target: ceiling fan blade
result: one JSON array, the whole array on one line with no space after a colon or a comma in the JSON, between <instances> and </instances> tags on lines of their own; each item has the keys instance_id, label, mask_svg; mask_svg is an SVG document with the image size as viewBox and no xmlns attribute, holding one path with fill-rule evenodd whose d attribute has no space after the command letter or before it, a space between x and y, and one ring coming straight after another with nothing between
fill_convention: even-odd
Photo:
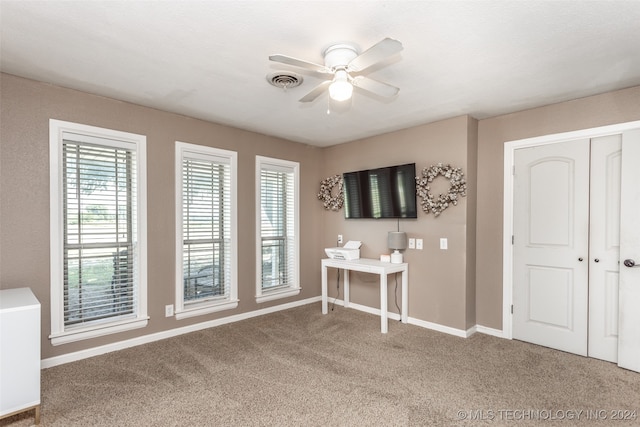
<instances>
[{"instance_id":1,"label":"ceiling fan blade","mask_svg":"<svg viewBox=\"0 0 640 427\"><path fill-rule=\"evenodd\" d=\"M269 55L269 60L285 64L307 69L323 73L330 73L332 72L323 65L318 64L299 59L284 55L279 54Z\"/></svg>"},{"instance_id":2,"label":"ceiling fan blade","mask_svg":"<svg viewBox=\"0 0 640 427\"><path fill-rule=\"evenodd\" d=\"M357 87L373 93L379 96L386 97L393 97L399 92L399 88L364 76L357 76L352 79L352 84Z\"/></svg>"},{"instance_id":3,"label":"ceiling fan blade","mask_svg":"<svg viewBox=\"0 0 640 427\"><path fill-rule=\"evenodd\" d=\"M325 91L326 91L328 87L332 82L331 80L328 80L321 83L317 86L310 92L298 101L301 102L311 102L313 101Z\"/></svg>"},{"instance_id":4,"label":"ceiling fan blade","mask_svg":"<svg viewBox=\"0 0 640 427\"><path fill-rule=\"evenodd\" d=\"M349 71L358 72L362 71L371 66L403 50L402 43L397 40L389 38L385 38L362 53L351 61L348 65Z\"/></svg>"}]
</instances>

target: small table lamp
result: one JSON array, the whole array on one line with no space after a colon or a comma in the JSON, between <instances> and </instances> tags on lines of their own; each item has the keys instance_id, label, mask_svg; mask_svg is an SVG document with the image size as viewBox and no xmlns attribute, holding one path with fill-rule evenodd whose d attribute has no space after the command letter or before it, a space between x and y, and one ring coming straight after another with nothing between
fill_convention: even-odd
<instances>
[{"instance_id":1,"label":"small table lamp","mask_svg":"<svg viewBox=\"0 0 640 427\"><path fill-rule=\"evenodd\" d=\"M407 236L405 232L388 232L388 248L395 250L391 255L391 263L403 263L403 254L399 251L407 248Z\"/></svg>"}]
</instances>

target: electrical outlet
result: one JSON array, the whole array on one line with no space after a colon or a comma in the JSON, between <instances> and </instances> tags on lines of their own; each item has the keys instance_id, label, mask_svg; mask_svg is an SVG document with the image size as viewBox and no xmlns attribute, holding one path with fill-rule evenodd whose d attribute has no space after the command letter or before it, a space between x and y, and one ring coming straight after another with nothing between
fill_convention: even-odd
<instances>
[{"instance_id":1,"label":"electrical outlet","mask_svg":"<svg viewBox=\"0 0 640 427\"><path fill-rule=\"evenodd\" d=\"M416 239L416 249L421 250L423 249L423 239Z\"/></svg>"},{"instance_id":2,"label":"electrical outlet","mask_svg":"<svg viewBox=\"0 0 640 427\"><path fill-rule=\"evenodd\" d=\"M408 248L411 249L415 249L416 247L416 239L414 238L409 238L408 243Z\"/></svg>"},{"instance_id":3,"label":"electrical outlet","mask_svg":"<svg viewBox=\"0 0 640 427\"><path fill-rule=\"evenodd\" d=\"M170 317L174 315L174 306L172 305L166 305L165 308L165 317Z\"/></svg>"},{"instance_id":4,"label":"electrical outlet","mask_svg":"<svg viewBox=\"0 0 640 427\"><path fill-rule=\"evenodd\" d=\"M448 248L448 239L446 238L440 238L440 249L443 250L447 250Z\"/></svg>"},{"instance_id":5,"label":"electrical outlet","mask_svg":"<svg viewBox=\"0 0 640 427\"><path fill-rule=\"evenodd\" d=\"M337 240L339 244L342 244L343 242L343 236L342 234L338 234L338 236Z\"/></svg>"}]
</instances>

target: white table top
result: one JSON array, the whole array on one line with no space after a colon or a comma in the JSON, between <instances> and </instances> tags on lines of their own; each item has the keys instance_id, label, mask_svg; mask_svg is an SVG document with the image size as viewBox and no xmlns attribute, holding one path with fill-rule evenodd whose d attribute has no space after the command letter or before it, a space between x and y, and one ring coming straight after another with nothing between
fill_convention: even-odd
<instances>
[{"instance_id":1,"label":"white table top","mask_svg":"<svg viewBox=\"0 0 640 427\"><path fill-rule=\"evenodd\" d=\"M321 260L323 266L346 269L364 272L369 272L379 274L406 271L408 267L408 263L400 263L396 264L388 262L383 262L379 260L375 259L362 258L354 260L343 260L326 258Z\"/></svg>"}]
</instances>

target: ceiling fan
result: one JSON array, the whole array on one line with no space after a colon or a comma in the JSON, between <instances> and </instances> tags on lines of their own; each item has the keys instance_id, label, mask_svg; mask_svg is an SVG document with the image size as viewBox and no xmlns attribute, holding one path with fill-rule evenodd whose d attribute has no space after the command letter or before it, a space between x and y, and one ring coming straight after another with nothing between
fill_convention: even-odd
<instances>
[{"instance_id":1,"label":"ceiling fan","mask_svg":"<svg viewBox=\"0 0 640 427\"><path fill-rule=\"evenodd\" d=\"M353 44L341 43L332 45L323 51L324 65L314 63L288 56L279 54L269 56L269 60L302 68L328 75L330 79L323 82L299 100L301 102L311 102L328 89L331 99L338 101L345 101L351 98L354 86L382 97L393 97L398 93L399 88L362 75L367 69L400 52L403 48L401 42L390 38L385 38L365 51L359 54L357 49Z\"/></svg>"}]
</instances>

